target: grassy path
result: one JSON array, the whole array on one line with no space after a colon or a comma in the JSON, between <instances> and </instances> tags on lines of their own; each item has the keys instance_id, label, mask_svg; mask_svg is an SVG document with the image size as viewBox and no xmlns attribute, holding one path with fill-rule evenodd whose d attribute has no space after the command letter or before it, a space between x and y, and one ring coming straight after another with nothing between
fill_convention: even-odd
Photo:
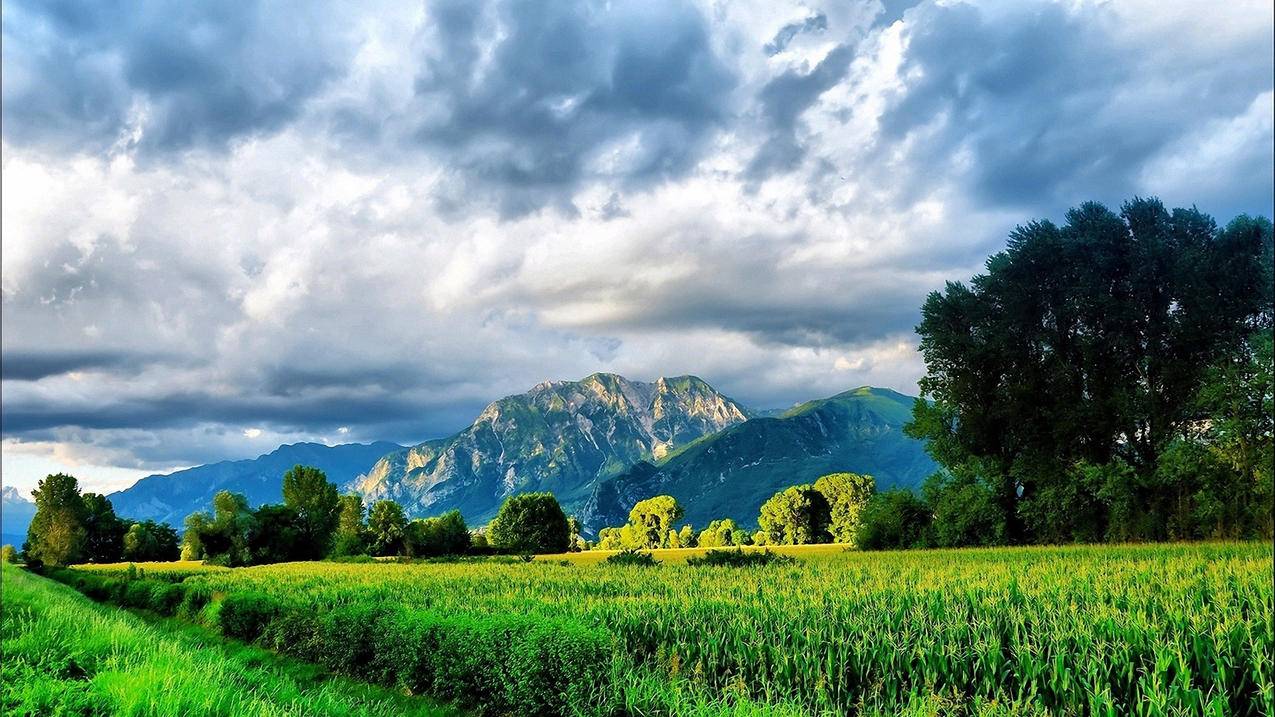
<instances>
[{"instance_id":1,"label":"grassy path","mask_svg":"<svg viewBox=\"0 0 1275 717\"><path fill-rule=\"evenodd\" d=\"M0 617L3 663L0 670L0 713L7 715L220 715L232 716L325 715L443 717L460 713L436 704L341 678L329 677L314 666L220 638L200 629L170 621L154 624L123 610L96 604L67 587L4 564Z\"/></svg>"}]
</instances>

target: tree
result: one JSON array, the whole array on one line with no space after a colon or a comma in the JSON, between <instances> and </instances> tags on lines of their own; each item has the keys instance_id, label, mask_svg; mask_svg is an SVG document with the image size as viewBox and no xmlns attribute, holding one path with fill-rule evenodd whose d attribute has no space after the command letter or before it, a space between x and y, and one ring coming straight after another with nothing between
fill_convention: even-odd
<instances>
[{"instance_id":1,"label":"tree","mask_svg":"<svg viewBox=\"0 0 1275 717\"><path fill-rule=\"evenodd\" d=\"M340 496L335 485L329 482L324 472L317 468L297 465L285 473L283 480L284 505L296 512L301 536L300 548L304 557L308 559L316 559L330 553L332 539L338 524L340 508Z\"/></svg>"},{"instance_id":2,"label":"tree","mask_svg":"<svg viewBox=\"0 0 1275 717\"><path fill-rule=\"evenodd\" d=\"M208 512L200 511L188 515L184 522L184 531L182 536L181 559L190 561L201 560L205 559L205 552L202 541L202 535L208 532L211 526L212 519Z\"/></svg>"},{"instance_id":3,"label":"tree","mask_svg":"<svg viewBox=\"0 0 1275 717\"><path fill-rule=\"evenodd\" d=\"M402 507L393 500L380 500L373 504L368 519L369 547L372 555L383 556L403 554L407 522Z\"/></svg>"},{"instance_id":4,"label":"tree","mask_svg":"<svg viewBox=\"0 0 1275 717\"><path fill-rule=\"evenodd\" d=\"M748 533L738 527L734 521L729 519L714 520L698 535L698 546L708 548L731 547L744 544L744 539L748 538Z\"/></svg>"},{"instance_id":5,"label":"tree","mask_svg":"<svg viewBox=\"0 0 1275 717\"><path fill-rule=\"evenodd\" d=\"M579 552L584 549L587 549L587 545L581 536L581 525L578 519L573 516L568 516L569 542L569 550L572 552Z\"/></svg>"},{"instance_id":6,"label":"tree","mask_svg":"<svg viewBox=\"0 0 1275 717\"><path fill-rule=\"evenodd\" d=\"M1045 221L1020 226L1010 236L1007 250L988 259L986 272L968 284L953 283L927 297L917 329L927 370L907 433L926 441L929 452L948 472L964 480L977 479L990 492L1009 542L1043 539L1036 526L1077 524L1070 503L1085 502L1066 486L1077 464L1100 466L1120 461L1137 479L1125 485L1135 502L1153 501L1159 490L1156 477L1161 455L1199 419L1194 403L1208 368L1237 351L1268 295L1261 261L1271 241L1270 221L1240 218L1223 230L1197 209L1168 211L1157 199L1133 199L1117 214L1094 202L1069 211L1064 227Z\"/></svg>"},{"instance_id":7,"label":"tree","mask_svg":"<svg viewBox=\"0 0 1275 717\"><path fill-rule=\"evenodd\" d=\"M861 510L876 490L873 476L842 472L825 475L816 480L813 488L822 494L828 502L830 510L830 520L828 530L834 542L851 544L855 543Z\"/></svg>"},{"instance_id":8,"label":"tree","mask_svg":"<svg viewBox=\"0 0 1275 717\"><path fill-rule=\"evenodd\" d=\"M192 516L187 520L187 546L198 545L205 561L211 564L233 567L252 564L250 541L255 529L255 517L243 495L223 490L214 495L213 505L214 511L212 517L204 513L199 519Z\"/></svg>"},{"instance_id":9,"label":"tree","mask_svg":"<svg viewBox=\"0 0 1275 717\"><path fill-rule=\"evenodd\" d=\"M290 506L277 504L266 504L253 511L253 520L248 532L247 545L251 564L266 564L313 559L314 547L306 531L306 527L297 511Z\"/></svg>"},{"instance_id":10,"label":"tree","mask_svg":"<svg viewBox=\"0 0 1275 717\"><path fill-rule=\"evenodd\" d=\"M976 480L954 477L946 480L941 472L927 480L924 490L926 501L933 515L931 538L934 547L953 547L997 545L1004 542L1004 526L1003 517L997 508L991 491L982 483Z\"/></svg>"},{"instance_id":11,"label":"tree","mask_svg":"<svg viewBox=\"0 0 1275 717\"><path fill-rule=\"evenodd\" d=\"M29 526L27 540L23 552L28 563L42 563L57 566L65 565L83 560L87 541L86 510L80 493L77 479L70 475L58 473L49 475L42 479L33 493L36 506L36 512Z\"/></svg>"},{"instance_id":12,"label":"tree","mask_svg":"<svg viewBox=\"0 0 1275 717\"><path fill-rule=\"evenodd\" d=\"M0 549L0 563L13 564L17 561L17 552L13 545L5 544Z\"/></svg>"},{"instance_id":13,"label":"tree","mask_svg":"<svg viewBox=\"0 0 1275 717\"><path fill-rule=\"evenodd\" d=\"M128 528L122 539L122 555L125 560L139 562L166 562L176 560L180 555L179 539L176 530L167 524L158 523L153 520L146 520L141 522L133 522Z\"/></svg>"},{"instance_id":14,"label":"tree","mask_svg":"<svg viewBox=\"0 0 1275 717\"><path fill-rule=\"evenodd\" d=\"M762 505L758 522L762 531L767 534L769 544L805 544L830 542L831 536L828 529L831 520L830 507L826 497L810 484L790 487L775 494Z\"/></svg>"},{"instance_id":15,"label":"tree","mask_svg":"<svg viewBox=\"0 0 1275 717\"><path fill-rule=\"evenodd\" d=\"M637 539L637 544L629 547L652 549L666 546L668 542L667 536L674 530L675 523L683 517L683 509L673 496L661 495L638 502L630 511L629 522Z\"/></svg>"},{"instance_id":16,"label":"tree","mask_svg":"<svg viewBox=\"0 0 1275 717\"><path fill-rule=\"evenodd\" d=\"M85 533L84 556L87 561L97 563L119 562L123 553L125 532L128 527L125 521L118 518L111 503L105 496L95 493L86 493L81 496L84 507L84 521Z\"/></svg>"},{"instance_id":17,"label":"tree","mask_svg":"<svg viewBox=\"0 0 1275 717\"><path fill-rule=\"evenodd\" d=\"M682 548L693 548L698 547L698 542L696 534L691 524L687 523L678 532L678 545Z\"/></svg>"},{"instance_id":18,"label":"tree","mask_svg":"<svg viewBox=\"0 0 1275 717\"><path fill-rule=\"evenodd\" d=\"M488 532L491 542L497 549L525 554L536 553L563 553L569 548L570 530L566 516L553 493L540 493L527 493L511 496L504 501Z\"/></svg>"},{"instance_id":19,"label":"tree","mask_svg":"<svg viewBox=\"0 0 1275 717\"><path fill-rule=\"evenodd\" d=\"M891 490L873 496L863 510L856 542L859 547L866 550L899 549L925 547L931 520L931 513L923 501L908 490Z\"/></svg>"},{"instance_id":20,"label":"tree","mask_svg":"<svg viewBox=\"0 0 1275 717\"><path fill-rule=\"evenodd\" d=\"M365 508L361 497L356 494L349 494L340 497L336 532L334 536L332 554L336 556L348 556L365 554L368 550L367 541L367 528L364 520Z\"/></svg>"},{"instance_id":21,"label":"tree","mask_svg":"<svg viewBox=\"0 0 1275 717\"><path fill-rule=\"evenodd\" d=\"M405 554L410 557L424 557L462 554L468 550L471 544L469 530L463 518L457 509L438 517L414 520L409 523L405 532Z\"/></svg>"}]
</instances>

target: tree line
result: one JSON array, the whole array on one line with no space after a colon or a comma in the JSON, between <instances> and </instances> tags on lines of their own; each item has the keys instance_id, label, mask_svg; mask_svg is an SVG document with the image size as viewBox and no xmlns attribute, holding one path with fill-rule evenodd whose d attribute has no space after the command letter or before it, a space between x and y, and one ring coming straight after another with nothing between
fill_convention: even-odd
<instances>
[{"instance_id":1,"label":"tree line","mask_svg":"<svg viewBox=\"0 0 1275 717\"><path fill-rule=\"evenodd\" d=\"M872 476L843 472L822 476L812 484L790 486L776 493L761 506L757 522L759 529L752 533L729 518L714 520L697 533L691 524L677 525L684 515L683 508L674 497L666 495L657 496L638 502L629 513L629 522L622 526L602 528L594 548L608 550L630 550L703 547L710 548L752 545L788 545L830 543L858 544L862 512L875 493L875 482Z\"/></svg>"},{"instance_id":2,"label":"tree line","mask_svg":"<svg viewBox=\"0 0 1275 717\"><path fill-rule=\"evenodd\" d=\"M39 482L33 496L37 509L28 530L27 539L22 548L23 558L28 565L37 566L41 564L64 565L77 562L172 561L179 557L179 542L177 532L169 525L151 520L133 521L118 518L109 500L103 495L95 493L81 493L76 477L61 473L49 475Z\"/></svg>"}]
</instances>

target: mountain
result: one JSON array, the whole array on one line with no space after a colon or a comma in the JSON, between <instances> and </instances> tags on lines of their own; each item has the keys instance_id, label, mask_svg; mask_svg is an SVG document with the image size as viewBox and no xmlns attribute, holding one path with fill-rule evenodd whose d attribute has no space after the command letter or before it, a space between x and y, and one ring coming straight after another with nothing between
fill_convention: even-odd
<instances>
[{"instance_id":1,"label":"mountain","mask_svg":"<svg viewBox=\"0 0 1275 717\"><path fill-rule=\"evenodd\" d=\"M744 525L755 525L761 504L774 493L790 485L811 482L829 472L847 471L874 475L878 491L895 487L917 488L937 467L924 451L922 443L904 435L901 427L909 420L915 399L887 389L861 387L829 398L803 403L775 417L758 417L705 438L667 455L659 463L641 462L615 478L599 483L580 511L581 521L591 533L605 526L622 525L635 502L659 494L670 494L684 506L686 520L701 529L709 520L729 517Z\"/></svg>"},{"instance_id":2,"label":"mountain","mask_svg":"<svg viewBox=\"0 0 1275 717\"><path fill-rule=\"evenodd\" d=\"M491 402L469 427L451 437L429 441L384 457L367 473L348 485L368 500L395 499L411 514L427 516L458 508L472 525L482 524L493 518L506 496L527 491L552 491L569 511L587 499L598 480L614 476L638 461L660 459L679 447L748 419L748 411L695 376L660 378L651 383L631 381L615 374L597 373L579 381L560 381L541 383L525 393Z\"/></svg>"},{"instance_id":3,"label":"mountain","mask_svg":"<svg viewBox=\"0 0 1275 717\"><path fill-rule=\"evenodd\" d=\"M282 477L286 471L299 464L317 467L325 472L331 482L341 486L365 471L384 455L404 448L396 443L375 442L368 444L346 444L331 446L314 443L300 443L281 446L273 451L253 459L219 462L174 472L170 474L144 477L127 489L107 495L119 516L140 520L151 518L180 528L186 516L196 511L210 509L213 496L222 489L244 494L251 505L282 502Z\"/></svg>"},{"instance_id":4,"label":"mountain","mask_svg":"<svg viewBox=\"0 0 1275 717\"><path fill-rule=\"evenodd\" d=\"M0 514L0 544L11 544L20 549L26 538L27 529L36 511L35 503L10 486L5 486L0 492L2 500Z\"/></svg>"}]
</instances>

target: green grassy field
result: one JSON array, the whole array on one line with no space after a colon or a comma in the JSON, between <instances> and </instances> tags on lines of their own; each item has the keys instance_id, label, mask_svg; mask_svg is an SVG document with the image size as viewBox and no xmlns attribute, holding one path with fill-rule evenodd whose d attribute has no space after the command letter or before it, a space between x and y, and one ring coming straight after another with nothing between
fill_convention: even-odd
<instances>
[{"instance_id":1,"label":"green grassy field","mask_svg":"<svg viewBox=\"0 0 1275 717\"><path fill-rule=\"evenodd\" d=\"M330 678L312 666L221 639L201 629L172 623L157 626L116 608L97 605L64 586L4 564L2 611L0 617L3 665L0 669L0 713L7 715L243 715L332 715L444 717L456 711L342 678Z\"/></svg>"},{"instance_id":2,"label":"green grassy field","mask_svg":"<svg viewBox=\"0 0 1275 717\"><path fill-rule=\"evenodd\" d=\"M552 556L530 563L382 564L297 563L230 570L168 565L144 566L142 580L127 581L127 566L104 566L61 575L97 597L132 605L157 602L226 633L398 691L432 694L498 713L751 714L1142 714L1273 715L1272 547L1266 544L1177 544L863 553L828 545L786 550L802 557L798 563L757 568L694 567L680 564L691 551L662 552L655 568L608 566L591 555Z\"/></svg>"}]
</instances>

